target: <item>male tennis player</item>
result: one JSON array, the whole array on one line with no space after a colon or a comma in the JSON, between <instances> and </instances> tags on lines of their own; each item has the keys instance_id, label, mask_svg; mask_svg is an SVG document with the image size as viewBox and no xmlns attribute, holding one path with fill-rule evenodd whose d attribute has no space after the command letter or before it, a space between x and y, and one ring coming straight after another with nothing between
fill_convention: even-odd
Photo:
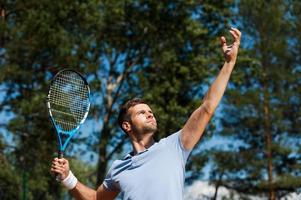
<instances>
[{"instance_id":1,"label":"male tennis player","mask_svg":"<svg viewBox=\"0 0 301 200\"><path fill-rule=\"evenodd\" d=\"M159 141L158 143L154 142L153 136L157 129L157 123L151 109L146 103L139 99L134 99L129 101L121 107L119 115L119 124L124 132L128 135L132 143L133 151L123 159L114 161L105 179L96 191L87 187L78 181L69 169L68 160L55 158L52 163L51 172L60 174L62 180L62 184L71 191L72 195L77 199L86 200L90 199L105 200L112 200L121 192L124 200L183 200L183 194L185 171L185 165L190 152L200 139L208 123L219 103L223 95L235 64L240 43L241 34L239 30L231 27L230 32L234 39L234 44L227 46L225 37L221 37L221 43L225 59L225 62L219 74L207 92L200 107L195 110L181 130Z\"/></svg>"}]
</instances>

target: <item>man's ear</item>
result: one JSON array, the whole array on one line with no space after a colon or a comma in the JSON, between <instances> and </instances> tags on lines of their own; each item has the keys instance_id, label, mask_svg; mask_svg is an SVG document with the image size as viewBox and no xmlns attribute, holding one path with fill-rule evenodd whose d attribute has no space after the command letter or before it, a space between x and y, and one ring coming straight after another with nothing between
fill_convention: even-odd
<instances>
[{"instance_id":1,"label":"man's ear","mask_svg":"<svg viewBox=\"0 0 301 200\"><path fill-rule=\"evenodd\" d=\"M128 121L124 121L122 124L122 127L125 132L129 133L131 130L131 125Z\"/></svg>"}]
</instances>

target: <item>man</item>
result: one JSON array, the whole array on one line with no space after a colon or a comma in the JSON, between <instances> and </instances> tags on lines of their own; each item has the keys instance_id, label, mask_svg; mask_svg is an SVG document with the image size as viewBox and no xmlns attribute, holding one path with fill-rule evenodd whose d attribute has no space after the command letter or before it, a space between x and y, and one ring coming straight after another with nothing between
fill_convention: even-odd
<instances>
[{"instance_id":1,"label":"man","mask_svg":"<svg viewBox=\"0 0 301 200\"><path fill-rule=\"evenodd\" d=\"M235 64L240 43L241 34L239 30L231 27L230 32L234 39L234 44L227 46L225 37L221 37L221 43L225 59L225 62L219 74L207 92L200 107L194 111L182 129L166 138L162 139L157 143L154 142L153 135L157 129L157 123L150 107L140 99L133 99L122 106L118 118L120 127L129 136L134 150L123 159L114 161L104 181L96 191L87 187L79 182L69 169L68 160L55 158L52 163L51 172L59 174L62 180L63 185L68 188L76 199L87 200L85 199L110 200L114 199L121 191L123 199L132 200L179 200L183 199L183 194L185 170L185 165L190 152L200 139L208 123L219 103L223 95Z\"/></svg>"}]
</instances>

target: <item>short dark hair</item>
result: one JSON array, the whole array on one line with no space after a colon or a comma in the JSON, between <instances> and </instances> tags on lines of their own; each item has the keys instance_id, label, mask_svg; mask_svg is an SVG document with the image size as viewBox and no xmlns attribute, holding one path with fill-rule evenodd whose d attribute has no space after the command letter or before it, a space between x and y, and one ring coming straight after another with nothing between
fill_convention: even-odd
<instances>
[{"instance_id":1,"label":"short dark hair","mask_svg":"<svg viewBox=\"0 0 301 200\"><path fill-rule=\"evenodd\" d=\"M118 118L118 123L122 130L125 130L122 127L122 123L127 120L129 120L130 117L128 113L128 110L132 107L139 104L145 104L145 101L139 98L134 98L130 100L129 100L123 104L120 108Z\"/></svg>"}]
</instances>

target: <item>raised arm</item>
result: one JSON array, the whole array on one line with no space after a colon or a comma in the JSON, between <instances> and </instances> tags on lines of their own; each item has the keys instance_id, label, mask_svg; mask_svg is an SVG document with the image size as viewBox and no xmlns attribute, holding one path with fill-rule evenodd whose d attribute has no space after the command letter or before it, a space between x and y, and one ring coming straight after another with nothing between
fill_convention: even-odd
<instances>
[{"instance_id":1,"label":"raised arm","mask_svg":"<svg viewBox=\"0 0 301 200\"><path fill-rule=\"evenodd\" d=\"M63 185L70 191L73 197L77 200L113 200L118 194L118 192L108 191L102 184L97 190L97 191L86 186L78 181L77 179L70 170L69 167L69 161L63 158L59 159L58 158L54 158L52 162L51 168L51 172L55 174L59 174Z\"/></svg>"},{"instance_id":2,"label":"raised arm","mask_svg":"<svg viewBox=\"0 0 301 200\"><path fill-rule=\"evenodd\" d=\"M225 59L225 62L223 66L215 80L210 87L206 94L200 107L195 110L190 117L184 126L181 133L181 139L183 144L186 149L191 149L195 146L202 136L207 125L219 103L224 93L231 74L235 64L240 43L241 34L239 30L235 28L231 28L230 32L234 39L234 43L230 45L226 45L226 39L223 37L221 37L221 44Z\"/></svg>"}]
</instances>

